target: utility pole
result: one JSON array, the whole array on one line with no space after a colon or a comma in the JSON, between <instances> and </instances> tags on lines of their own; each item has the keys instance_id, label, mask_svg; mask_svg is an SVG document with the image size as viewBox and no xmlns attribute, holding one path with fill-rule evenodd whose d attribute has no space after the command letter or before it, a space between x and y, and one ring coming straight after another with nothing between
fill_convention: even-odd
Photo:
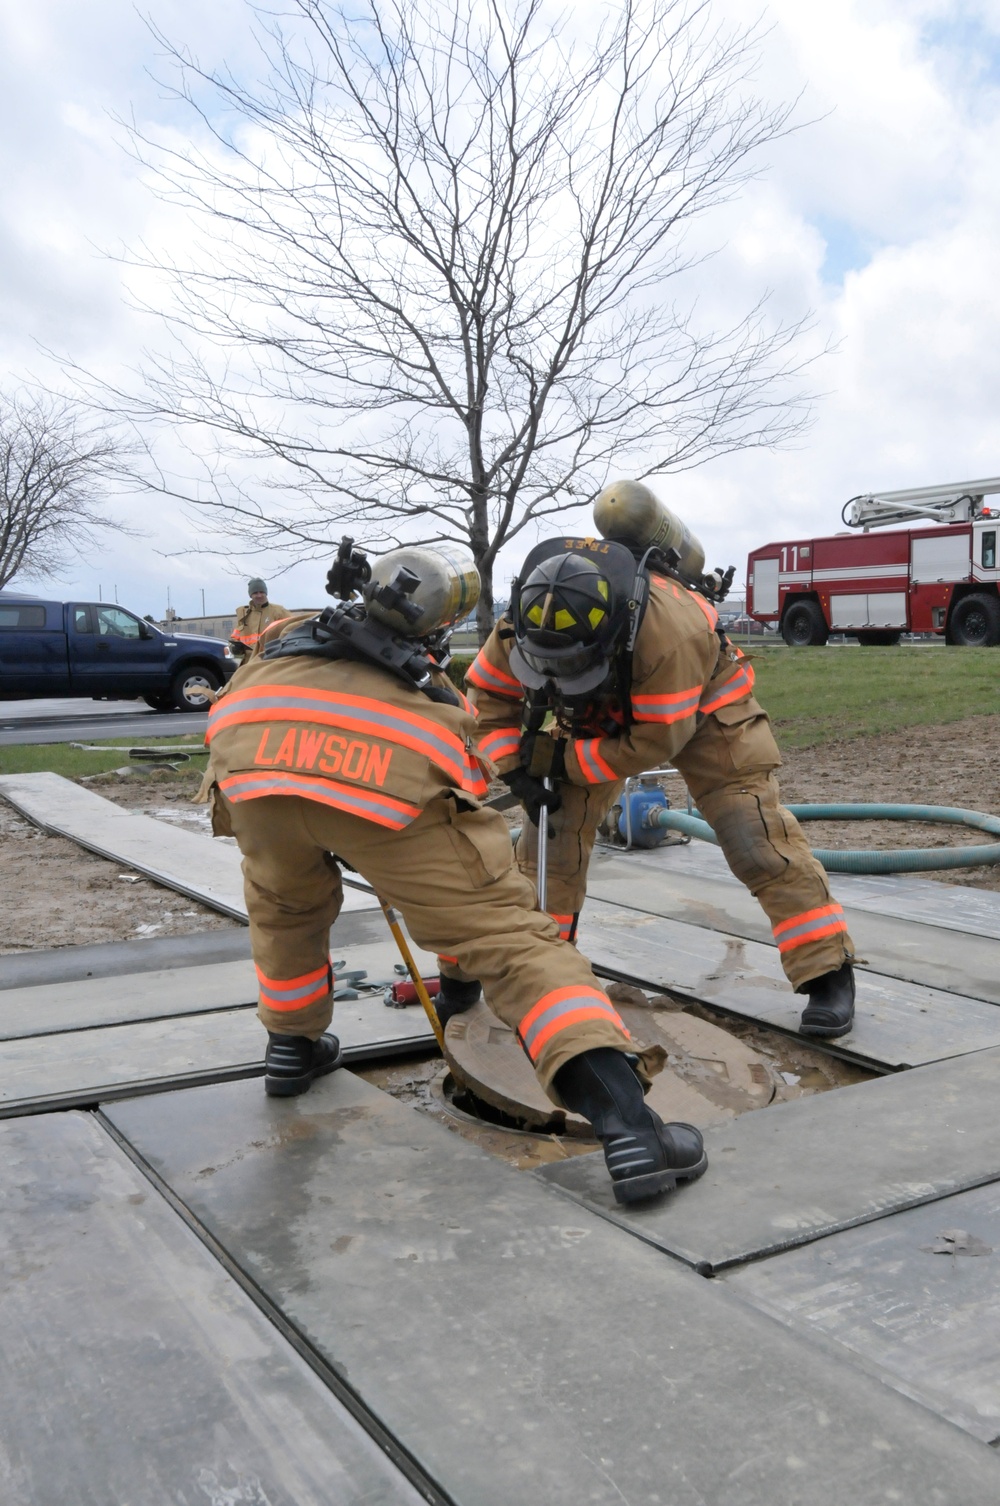
<instances>
[{"instance_id":1,"label":"utility pole","mask_svg":"<svg viewBox=\"0 0 1000 1506\"><path fill-rule=\"evenodd\" d=\"M205 595L204 588L201 588L202 608L202 618L204 619L206 615L205 600Z\"/></svg>"},{"instance_id":2,"label":"utility pole","mask_svg":"<svg viewBox=\"0 0 1000 1506\"><path fill-rule=\"evenodd\" d=\"M114 599L116 604L118 604L118 598L117 587L116 583L113 587L114 593Z\"/></svg>"},{"instance_id":3,"label":"utility pole","mask_svg":"<svg viewBox=\"0 0 1000 1506\"><path fill-rule=\"evenodd\" d=\"M102 587L100 583L98 589L99 602L103 602L102 591Z\"/></svg>"}]
</instances>

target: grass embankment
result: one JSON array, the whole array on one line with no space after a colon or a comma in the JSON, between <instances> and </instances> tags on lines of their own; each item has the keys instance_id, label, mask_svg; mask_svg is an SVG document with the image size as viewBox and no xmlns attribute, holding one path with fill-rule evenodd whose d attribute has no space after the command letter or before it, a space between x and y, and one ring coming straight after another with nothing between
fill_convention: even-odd
<instances>
[{"instance_id":1,"label":"grass embankment","mask_svg":"<svg viewBox=\"0 0 1000 1506\"><path fill-rule=\"evenodd\" d=\"M836 739L853 738L927 725L939 725L1000 711L1000 649L900 646L892 648L850 647L794 649L770 645L762 649L755 645L751 651L756 677L756 692L774 722L779 744L790 747L811 747Z\"/></svg>"},{"instance_id":2,"label":"grass embankment","mask_svg":"<svg viewBox=\"0 0 1000 1506\"><path fill-rule=\"evenodd\" d=\"M166 738L132 739L129 743L122 739L94 741L102 752L90 752L73 748L69 743L0 746L0 774L48 771L73 779L126 767L142 770L144 762L128 760L129 747L150 747L168 749L173 745L197 744L201 747L202 739L198 733L188 735ZM206 755L192 755L189 762L182 764L180 772L186 776L203 773L206 763ZM171 771L166 770L163 776L170 777Z\"/></svg>"}]
</instances>

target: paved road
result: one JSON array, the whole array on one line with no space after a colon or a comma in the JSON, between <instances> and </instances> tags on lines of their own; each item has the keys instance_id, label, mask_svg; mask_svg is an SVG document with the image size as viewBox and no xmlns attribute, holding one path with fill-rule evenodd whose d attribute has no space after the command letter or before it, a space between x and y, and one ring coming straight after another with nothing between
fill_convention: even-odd
<instances>
[{"instance_id":1,"label":"paved road","mask_svg":"<svg viewBox=\"0 0 1000 1506\"><path fill-rule=\"evenodd\" d=\"M114 740L143 742L158 737L185 735L197 741L203 736L207 723L207 714L175 713L157 713L136 701L99 702L89 699L44 700L0 702L0 746Z\"/></svg>"}]
</instances>

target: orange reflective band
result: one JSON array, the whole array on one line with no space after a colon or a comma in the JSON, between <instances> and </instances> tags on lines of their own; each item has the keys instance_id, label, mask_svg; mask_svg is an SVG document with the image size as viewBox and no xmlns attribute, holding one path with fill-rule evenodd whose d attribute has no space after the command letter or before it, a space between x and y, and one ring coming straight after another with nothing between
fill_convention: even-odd
<instances>
[{"instance_id":1,"label":"orange reflective band","mask_svg":"<svg viewBox=\"0 0 1000 1506\"><path fill-rule=\"evenodd\" d=\"M740 700L752 692L755 681L755 674L751 665L747 664L739 667L734 675L717 691L711 694L706 693L698 708L702 715L708 715L722 707Z\"/></svg>"},{"instance_id":2,"label":"orange reflective band","mask_svg":"<svg viewBox=\"0 0 1000 1506\"><path fill-rule=\"evenodd\" d=\"M488 793L489 787L482 767L477 759L474 761L470 759L467 779L463 781L462 788L465 792L471 794L478 799L483 799Z\"/></svg>"},{"instance_id":3,"label":"orange reflective band","mask_svg":"<svg viewBox=\"0 0 1000 1506\"><path fill-rule=\"evenodd\" d=\"M832 935L847 932L847 925L841 905L834 903L803 912L774 926L773 933L780 952L786 952Z\"/></svg>"},{"instance_id":4,"label":"orange reflective band","mask_svg":"<svg viewBox=\"0 0 1000 1506\"><path fill-rule=\"evenodd\" d=\"M304 975L284 980L274 980L269 978L255 965L260 991L261 1004L274 1011L283 1012L299 1010L329 995L333 984L333 978L331 966L327 964L322 967Z\"/></svg>"},{"instance_id":5,"label":"orange reflective band","mask_svg":"<svg viewBox=\"0 0 1000 1506\"><path fill-rule=\"evenodd\" d=\"M672 724L694 715L698 709L702 688L700 684L689 689L665 694L630 694L635 721Z\"/></svg>"},{"instance_id":6,"label":"orange reflective band","mask_svg":"<svg viewBox=\"0 0 1000 1506\"><path fill-rule=\"evenodd\" d=\"M561 915L549 912L551 918L558 925L561 939L565 941L572 941L576 929L578 914Z\"/></svg>"},{"instance_id":7,"label":"orange reflective band","mask_svg":"<svg viewBox=\"0 0 1000 1506\"><path fill-rule=\"evenodd\" d=\"M260 984L274 990L286 990L313 984L320 978L324 978L330 973L330 965L326 963L318 968L297 977L279 980L270 978L255 963L255 971Z\"/></svg>"},{"instance_id":8,"label":"orange reflective band","mask_svg":"<svg viewBox=\"0 0 1000 1506\"><path fill-rule=\"evenodd\" d=\"M231 692L211 709L207 739L210 743L220 731L235 726L262 722L305 722L363 734L404 747L426 757L449 776L457 787L478 796L486 791L485 780L473 762L463 739L438 722L370 698L279 683L264 683Z\"/></svg>"},{"instance_id":9,"label":"orange reflective band","mask_svg":"<svg viewBox=\"0 0 1000 1506\"><path fill-rule=\"evenodd\" d=\"M527 1013L518 1026L517 1033L532 1062L536 1063L545 1046L556 1034L584 1023L596 1021L609 1025L626 1040L631 1039L628 1031L608 997L599 991L584 985L569 985L548 993Z\"/></svg>"},{"instance_id":10,"label":"orange reflective band","mask_svg":"<svg viewBox=\"0 0 1000 1506\"><path fill-rule=\"evenodd\" d=\"M616 781L621 777L609 766L600 754L599 749L602 738L574 740L571 745L576 755L583 776L590 785Z\"/></svg>"},{"instance_id":11,"label":"orange reflective band","mask_svg":"<svg viewBox=\"0 0 1000 1506\"><path fill-rule=\"evenodd\" d=\"M521 700L523 693L523 688L520 682L504 671L494 666L486 657L482 649L466 673L467 682L489 693L501 696Z\"/></svg>"},{"instance_id":12,"label":"orange reflective band","mask_svg":"<svg viewBox=\"0 0 1000 1506\"><path fill-rule=\"evenodd\" d=\"M298 796L374 822L393 830L402 830L421 813L421 807L368 789L350 788L328 779L316 779L290 773L249 772L233 775L219 782L219 787L230 801L237 803L258 798L278 796Z\"/></svg>"},{"instance_id":13,"label":"orange reflective band","mask_svg":"<svg viewBox=\"0 0 1000 1506\"><path fill-rule=\"evenodd\" d=\"M714 631L718 623L718 613L710 603L697 592L691 592L690 595L704 614L709 624L710 628Z\"/></svg>"},{"instance_id":14,"label":"orange reflective band","mask_svg":"<svg viewBox=\"0 0 1000 1506\"><path fill-rule=\"evenodd\" d=\"M458 966L458 958L456 957L441 953L437 953L439 962L443 962L454 966Z\"/></svg>"},{"instance_id":15,"label":"orange reflective band","mask_svg":"<svg viewBox=\"0 0 1000 1506\"><path fill-rule=\"evenodd\" d=\"M262 628L259 633L250 633L240 629L235 629L230 636L230 641L236 641L244 644L249 647L255 646L264 635L264 634L274 627L291 619L287 616L279 619L275 619Z\"/></svg>"},{"instance_id":16,"label":"orange reflective band","mask_svg":"<svg viewBox=\"0 0 1000 1506\"><path fill-rule=\"evenodd\" d=\"M480 751L494 761L500 758L518 755L520 747L520 731L515 729L499 729L487 733L479 739L479 745Z\"/></svg>"}]
</instances>

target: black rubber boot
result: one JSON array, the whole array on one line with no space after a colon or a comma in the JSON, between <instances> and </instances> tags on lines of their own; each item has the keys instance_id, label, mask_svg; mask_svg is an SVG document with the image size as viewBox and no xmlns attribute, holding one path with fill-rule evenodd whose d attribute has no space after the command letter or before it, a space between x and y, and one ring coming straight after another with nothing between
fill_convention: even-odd
<instances>
[{"instance_id":1,"label":"black rubber boot","mask_svg":"<svg viewBox=\"0 0 1000 1506\"><path fill-rule=\"evenodd\" d=\"M267 1096L296 1096L307 1091L315 1078L327 1074L341 1065L342 1051L337 1037L331 1034L323 1034L315 1041L303 1036L282 1035L269 1032L265 1061L264 1089Z\"/></svg>"},{"instance_id":2,"label":"black rubber boot","mask_svg":"<svg viewBox=\"0 0 1000 1506\"><path fill-rule=\"evenodd\" d=\"M701 1176L708 1166L701 1135L695 1127L681 1123L666 1124L645 1104L642 1086L625 1053L608 1047L585 1051L562 1066L555 1075L555 1086L566 1107L588 1118L602 1144L616 1200L625 1203L642 1200L673 1189L679 1181L689 1181Z\"/></svg>"},{"instance_id":3,"label":"black rubber boot","mask_svg":"<svg viewBox=\"0 0 1000 1506\"><path fill-rule=\"evenodd\" d=\"M468 1010L479 1000L481 993L481 985L479 981L460 981L443 975L440 979L440 992L432 998L442 1030L452 1017Z\"/></svg>"},{"instance_id":4,"label":"black rubber boot","mask_svg":"<svg viewBox=\"0 0 1000 1506\"><path fill-rule=\"evenodd\" d=\"M852 964L848 961L839 968L807 982L802 987L802 991L809 995L809 1002L801 1016L800 1032L805 1035L823 1038L834 1038L849 1033L853 1024L855 1001L855 982Z\"/></svg>"}]
</instances>

